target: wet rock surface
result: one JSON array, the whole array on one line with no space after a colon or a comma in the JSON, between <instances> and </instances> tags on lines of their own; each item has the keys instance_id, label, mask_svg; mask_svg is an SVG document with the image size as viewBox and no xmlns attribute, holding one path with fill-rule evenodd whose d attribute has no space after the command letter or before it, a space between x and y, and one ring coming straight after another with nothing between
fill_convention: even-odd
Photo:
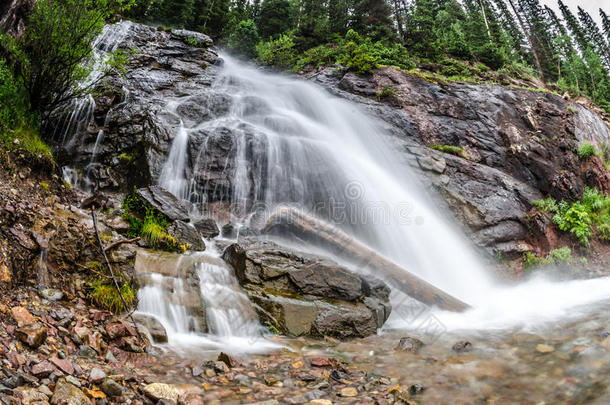
<instances>
[{"instance_id":1,"label":"wet rock surface","mask_svg":"<svg viewBox=\"0 0 610 405\"><path fill-rule=\"evenodd\" d=\"M388 319L391 309L389 302L389 288L381 281L369 276L365 278L329 260L289 249L273 242L253 239L241 239L240 243L227 246L222 257L235 269L236 275L254 303L262 309L259 313L264 322L270 323L282 333L293 336L333 336L341 338L370 336ZM373 284L377 288L369 288Z\"/></svg>"},{"instance_id":2,"label":"wet rock surface","mask_svg":"<svg viewBox=\"0 0 610 405\"><path fill-rule=\"evenodd\" d=\"M528 232L531 227L528 215L534 200L550 196L571 201L579 198L585 186L596 187L601 190L610 190L610 180L605 170L600 170L597 159L583 163L577 158L576 151L581 140L598 141L609 133L608 126L601 117L584 106L556 95L495 85L473 85L458 83L433 83L422 78L392 69L380 69L370 76L362 77L349 73L342 77L336 76L329 69L314 79L335 94L359 104L382 122L381 126L392 135L397 148L404 150L405 163L413 167L442 198L443 202L466 228L476 244L492 254L506 258L520 258L524 252L536 249L543 254L556 247L558 241L548 238L544 232ZM463 148L458 156L430 149L431 145L449 145ZM386 85L395 93L379 102L373 100Z\"/></svg>"}]
</instances>

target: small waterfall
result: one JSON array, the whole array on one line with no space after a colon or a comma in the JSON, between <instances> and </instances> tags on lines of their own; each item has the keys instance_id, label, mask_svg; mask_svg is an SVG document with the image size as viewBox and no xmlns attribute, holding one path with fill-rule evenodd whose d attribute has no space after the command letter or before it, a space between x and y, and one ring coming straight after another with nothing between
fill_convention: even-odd
<instances>
[{"instance_id":1,"label":"small waterfall","mask_svg":"<svg viewBox=\"0 0 610 405\"><path fill-rule=\"evenodd\" d=\"M245 293L241 290L233 271L222 259L209 255L206 260L197 264L197 272L200 281L202 297L206 303L206 310L208 326L211 334L223 337L239 336L244 337L253 337L260 336L262 332L258 317Z\"/></svg>"},{"instance_id":2,"label":"small waterfall","mask_svg":"<svg viewBox=\"0 0 610 405\"><path fill-rule=\"evenodd\" d=\"M141 287L138 292L139 312L153 316L161 322L167 331L169 343L173 348L186 349L194 347L213 350L218 348L234 352L260 351L277 346L264 339L263 330L259 323L257 314L246 295L241 290L232 269L220 258L211 245L210 252L184 255L139 251L136 260L136 273Z\"/></svg>"},{"instance_id":3,"label":"small waterfall","mask_svg":"<svg viewBox=\"0 0 610 405\"><path fill-rule=\"evenodd\" d=\"M65 180L85 191L89 191L93 183L90 178L92 165L95 163L100 143L103 137L103 129L96 130L94 114L97 106L92 95L88 95L72 100L70 104L62 109L68 113L63 115L63 120L54 127L53 138L61 143L68 151L72 151L79 143L87 142L91 135L96 134L95 142L91 154L89 165L84 174L80 175L70 168L63 168ZM96 39L92 45L93 54L90 62L92 69L89 75L79 86L84 89L96 83L104 74L106 62L112 53L116 52L121 44L127 36L133 23L127 21L105 26L102 33ZM65 176L66 172L71 172L70 176Z\"/></svg>"}]
</instances>

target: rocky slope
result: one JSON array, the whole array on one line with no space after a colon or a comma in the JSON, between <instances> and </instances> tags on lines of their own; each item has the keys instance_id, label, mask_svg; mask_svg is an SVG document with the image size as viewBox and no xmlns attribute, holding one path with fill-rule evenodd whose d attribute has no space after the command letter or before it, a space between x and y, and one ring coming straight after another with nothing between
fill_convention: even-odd
<instances>
[{"instance_id":1,"label":"rocky slope","mask_svg":"<svg viewBox=\"0 0 610 405\"><path fill-rule=\"evenodd\" d=\"M577 145L585 139L598 143L609 138L610 132L599 111L581 100L574 101L550 93L505 86L434 82L387 67L365 78L349 73L343 76L329 69L315 76L314 80L337 95L357 103L382 122L399 149L404 151L404 162L423 175L422 179L442 197L438 202L449 207L475 243L492 256L518 260L526 250L543 254L571 240L560 239L548 221L532 221L528 215L533 201L548 196L573 201L581 195L585 185L609 192L610 177L598 157L582 163L576 155ZM107 191L125 191L134 186L146 186L159 177L161 165L182 122L187 126L191 122L222 117L229 107L230 97L214 88L220 61L212 47L192 47L186 40L191 34L176 32L169 33L129 23L119 48L137 50L125 77L110 79L96 96L94 121L77 123L78 130L68 135L72 140L63 144L62 162L88 174L101 189ZM194 178L209 204L231 201L235 168L237 135L226 127L212 133L201 130L189 139L187 171L197 169ZM259 172L266 159L256 155L264 152L264 145L258 145L255 137L246 138L250 171ZM444 153L431 149L432 145L462 147L461 153ZM167 114L167 103L174 103L175 114ZM98 131L104 129L103 139L98 143ZM209 44L209 39L200 37L200 44ZM188 97L197 88L197 97ZM196 164L205 157L206 165Z\"/></svg>"},{"instance_id":2,"label":"rocky slope","mask_svg":"<svg viewBox=\"0 0 610 405\"><path fill-rule=\"evenodd\" d=\"M329 72L317 76L316 80L329 88L338 95L361 103L373 114L381 119L395 138L397 146L405 151L405 160L422 174L431 187L437 190L457 218L466 228L476 244L506 258L519 258L524 251L537 250L543 254L558 246L549 224L532 224L528 215L532 201L550 196L560 200L574 201L580 197L585 186L595 187L606 192L610 189L610 176L599 157L586 162L579 161L576 151L579 143L585 140L597 143L608 140L610 130L599 111L551 93L493 85L477 85L435 82L388 68L377 70L371 77L359 77L351 73L340 78ZM432 145L461 147L461 153L444 153L431 149ZM381 98L382 104L361 97ZM391 89L386 96L380 97L384 89Z\"/></svg>"}]
</instances>

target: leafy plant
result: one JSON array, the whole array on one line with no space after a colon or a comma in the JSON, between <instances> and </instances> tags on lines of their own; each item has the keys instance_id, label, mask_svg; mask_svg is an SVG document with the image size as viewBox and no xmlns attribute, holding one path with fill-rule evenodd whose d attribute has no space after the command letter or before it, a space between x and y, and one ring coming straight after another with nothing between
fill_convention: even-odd
<instances>
[{"instance_id":1,"label":"leafy plant","mask_svg":"<svg viewBox=\"0 0 610 405\"><path fill-rule=\"evenodd\" d=\"M532 202L532 205L536 208L541 212L546 213L556 213L559 208L557 203L555 199L551 197L549 197L543 200L536 200Z\"/></svg>"},{"instance_id":2,"label":"leafy plant","mask_svg":"<svg viewBox=\"0 0 610 405\"><path fill-rule=\"evenodd\" d=\"M566 246L561 248L552 250L547 257L536 257L532 252L527 252L524 257L524 270L530 270L536 268L557 265L568 265L572 263L572 253L569 247Z\"/></svg>"},{"instance_id":3,"label":"leafy plant","mask_svg":"<svg viewBox=\"0 0 610 405\"><path fill-rule=\"evenodd\" d=\"M595 155L596 153L596 149L594 145L589 142L585 141L579 146L577 151L578 157L582 160L586 160Z\"/></svg>"},{"instance_id":4,"label":"leafy plant","mask_svg":"<svg viewBox=\"0 0 610 405\"><path fill-rule=\"evenodd\" d=\"M266 42L262 42L257 45L256 49L258 56L258 60L263 64L287 69L292 68L295 62L294 43L292 36L288 35L280 35L277 39Z\"/></svg>"},{"instance_id":5,"label":"leafy plant","mask_svg":"<svg viewBox=\"0 0 610 405\"><path fill-rule=\"evenodd\" d=\"M117 314L125 312L133 307L136 299L134 292L130 283L125 281L120 287L121 293L126 302L124 303L116 287L112 281L99 278L90 284L90 294L93 302L100 307ZM127 304L127 308L125 307L125 303Z\"/></svg>"},{"instance_id":6,"label":"leafy plant","mask_svg":"<svg viewBox=\"0 0 610 405\"><path fill-rule=\"evenodd\" d=\"M572 233L585 247L589 248L589 238L592 236L591 227L592 220L589 211L585 205L580 202L576 202L567 208L565 205L561 204L557 213L553 218L553 222L558 226L560 230Z\"/></svg>"}]
</instances>

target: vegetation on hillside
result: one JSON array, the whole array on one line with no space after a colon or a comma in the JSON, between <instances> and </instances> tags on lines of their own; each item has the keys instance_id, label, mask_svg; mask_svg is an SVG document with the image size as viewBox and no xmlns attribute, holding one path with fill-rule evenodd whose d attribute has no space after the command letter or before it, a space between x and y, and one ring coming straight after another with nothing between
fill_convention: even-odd
<instances>
[{"instance_id":1,"label":"vegetation on hillside","mask_svg":"<svg viewBox=\"0 0 610 405\"><path fill-rule=\"evenodd\" d=\"M425 70L433 70L448 78L464 80L485 75L490 69L512 77L526 77L533 75L574 95L585 95L610 112L610 18L600 9L602 27L598 26L590 15L578 6L575 13L559 0L560 15L537 0L306 0L139 0L128 16L141 20L202 31L209 34L235 52L249 58L257 58L261 63L289 70L299 70L309 67L329 66L339 63L360 74L366 74L379 65L389 65L408 70L417 66Z\"/></svg>"},{"instance_id":2,"label":"vegetation on hillside","mask_svg":"<svg viewBox=\"0 0 610 405\"><path fill-rule=\"evenodd\" d=\"M44 143L39 134L40 123L56 108L76 97L91 90L91 86L83 86L83 80L90 74L92 67L92 45L94 40L102 31L104 24L117 12L127 9L133 2L121 0L38 0L34 6L24 33L20 38L16 39L5 34L0 34L0 140L6 149L22 151L41 160L53 163L53 157L50 148ZM118 55L108 63L111 68L120 68L118 61L125 60Z\"/></svg>"}]
</instances>

